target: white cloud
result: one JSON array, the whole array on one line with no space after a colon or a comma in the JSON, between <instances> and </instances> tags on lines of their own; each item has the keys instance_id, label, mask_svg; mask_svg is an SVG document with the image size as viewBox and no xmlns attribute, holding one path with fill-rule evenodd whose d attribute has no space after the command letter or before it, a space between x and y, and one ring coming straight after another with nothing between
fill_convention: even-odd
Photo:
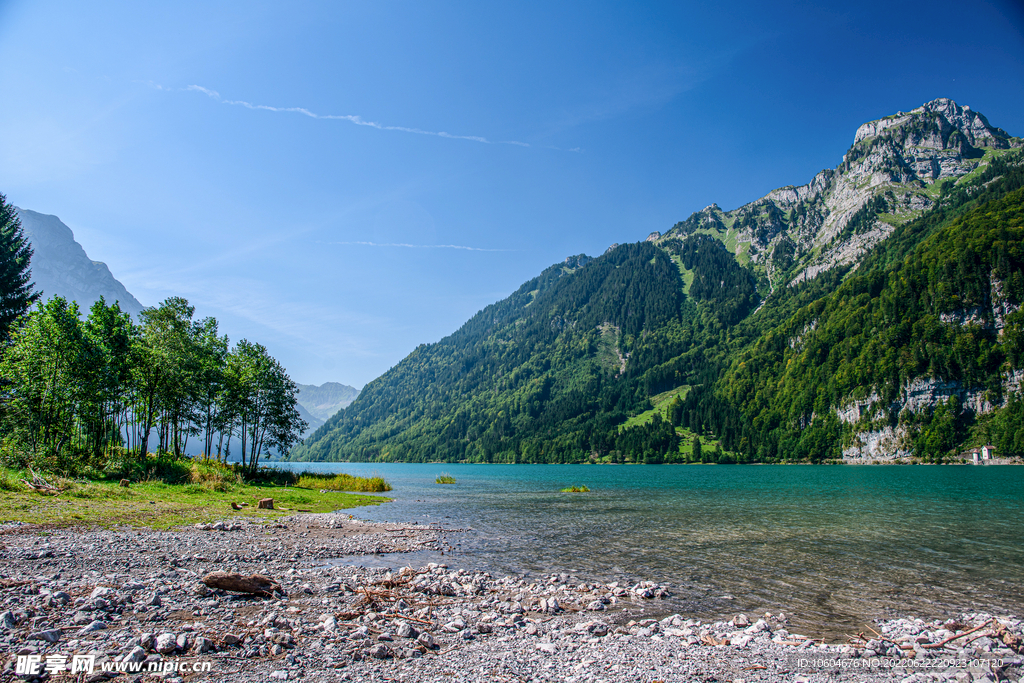
<instances>
[{"instance_id":1,"label":"white cloud","mask_svg":"<svg viewBox=\"0 0 1024 683\"><path fill-rule=\"evenodd\" d=\"M511 251L506 249L496 249L447 244L435 245L400 243L379 243L367 241L334 241L330 242L316 242L320 244L339 245L357 245L377 247L393 247L406 248L429 249L437 249L441 248L448 249L488 252L500 252Z\"/></svg>"},{"instance_id":2,"label":"white cloud","mask_svg":"<svg viewBox=\"0 0 1024 683\"><path fill-rule=\"evenodd\" d=\"M386 125L378 122L366 120L357 115L318 114L302 107L278 107L260 104L256 104L240 100L229 100L222 97L219 92L197 85L189 85L183 90L202 93L220 103L230 105L239 106L253 110L287 113L294 113L320 120L331 120L346 121L356 125L369 127L385 131L394 131L433 136L451 139L464 140L487 144L504 144L525 147L532 147L529 143L517 141L493 141L481 136L463 135L457 135L442 131L431 131L410 127ZM155 88L165 90L161 86L153 84Z\"/></svg>"}]
</instances>

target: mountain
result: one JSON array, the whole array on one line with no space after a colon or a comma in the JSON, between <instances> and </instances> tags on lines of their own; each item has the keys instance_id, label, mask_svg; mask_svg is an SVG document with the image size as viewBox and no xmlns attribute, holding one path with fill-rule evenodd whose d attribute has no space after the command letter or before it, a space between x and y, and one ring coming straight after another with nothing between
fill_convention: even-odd
<instances>
[{"instance_id":1,"label":"mountain","mask_svg":"<svg viewBox=\"0 0 1024 683\"><path fill-rule=\"evenodd\" d=\"M118 302L122 310L131 313L137 321L143 306L112 274L104 263L90 260L83 248L74 238L72 230L57 217L19 208L17 212L25 234L32 245L34 252L31 262L32 277L36 291L42 291L45 299L57 295L69 300L77 301L83 313L87 313L92 304L102 296L108 304Z\"/></svg>"},{"instance_id":2,"label":"mountain","mask_svg":"<svg viewBox=\"0 0 1024 683\"><path fill-rule=\"evenodd\" d=\"M312 415L305 406L300 403L296 403L296 408L301 418L307 423L307 427L302 434L301 438L306 438L324 424L324 421Z\"/></svg>"},{"instance_id":3,"label":"mountain","mask_svg":"<svg viewBox=\"0 0 1024 683\"><path fill-rule=\"evenodd\" d=\"M946 98L860 126L839 167L820 172L806 185L784 187L731 212L712 204L663 233L653 231L643 242L615 245L597 259L581 255L552 266L436 344L422 345L384 375L368 384L348 409L333 416L290 455L294 459L507 462L683 462L696 460L717 462L857 460L910 456L949 459L968 443L995 442L1005 454L1024 454L1024 404L1020 401L1022 321L1022 141L991 125L985 117Z\"/></svg>"},{"instance_id":4,"label":"mountain","mask_svg":"<svg viewBox=\"0 0 1024 683\"><path fill-rule=\"evenodd\" d=\"M821 171L807 185L783 187L733 211L723 211L715 203L678 224L658 241L696 233L708 233L725 244L741 264L752 262L771 287L802 281L839 266L854 264L871 248L889 237L896 227L933 207L943 187L973 176L1004 151L1021 145L1021 141L990 125L984 116L942 97L909 112L903 112L860 126L839 167Z\"/></svg>"},{"instance_id":5,"label":"mountain","mask_svg":"<svg viewBox=\"0 0 1024 683\"><path fill-rule=\"evenodd\" d=\"M299 404L313 417L317 420L318 426L328 419L340 410L353 402L360 392L353 387L335 382L327 382L320 386L298 384L299 393L297 399Z\"/></svg>"}]
</instances>

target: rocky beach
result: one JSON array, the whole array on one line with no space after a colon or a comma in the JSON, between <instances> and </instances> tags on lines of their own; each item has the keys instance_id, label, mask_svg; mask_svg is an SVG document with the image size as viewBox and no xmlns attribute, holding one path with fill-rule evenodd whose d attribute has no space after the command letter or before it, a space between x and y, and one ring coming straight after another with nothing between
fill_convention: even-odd
<instances>
[{"instance_id":1,"label":"rocky beach","mask_svg":"<svg viewBox=\"0 0 1024 683\"><path fill-rule=\"evenodd\" d=\"M597 583L563 573L544 576L496 576L437 564L393 570L360 566L360 557L429 549L444 552L461 531L436 525L367 523L345 514L307 514L266 523L232 520L175 530L51 528L20 524L0 526L0 681L102 681L106 680L227 681L441 681L456 676L465 681L1019 681L1022 675L1021 620L1002 614L969 613L954 619L905 618L878 620L839 643L792 631L786 614L724 614L712 621L666 612L672 586L648 581ZM255 593L220 589L224 576L264 581Z\"/></svg>"}]
</instances>

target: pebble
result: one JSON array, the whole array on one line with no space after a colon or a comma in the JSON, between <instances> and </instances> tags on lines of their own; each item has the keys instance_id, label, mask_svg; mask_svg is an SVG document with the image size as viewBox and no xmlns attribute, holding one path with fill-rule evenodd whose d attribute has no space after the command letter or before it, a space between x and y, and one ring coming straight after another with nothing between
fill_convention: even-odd
<instances>
[{"instance_id":1,"label":"pebble","mask_svg":"<svg viewBox=\"0 0 1024 683\"><path fill-rule=\"evenodd\" d=\"M956 620L892 619L871 624L885 638L823 645L808 636L790 634L785 615L734 614L710 623L657 611L669 587L648 581L593 583L560 572L540 577L500 576L437 564L388 570L358 566L356 555L418 549L444 538L439 529L426 527L393 533L340 515L307 515L286 519L281 527L237 521L174 532L135 530L50 530L44 546L31 530L9 532L0 551L0 576L27 577L32 584L0 589L0 655L92 652L115 661L152 662L207 658L214 666L212 681L229 670L232 683L274 680L444 680L455 675L469 683L497 680L554 681L706 680L787 683L803 680L935 682L965 680L1020 680L1024 661L1008 643L1021 636L1021 621L999 615L1000 634L979 632L977 640L934 650L923 647L995 618L982 612L960 615ZM974 671L867 670L851 668L812 672L796 668L796 656L868 660L877 655L923 662L947 654L1003 663ZM265 574L281 582L283 593L270 599L207 589L198 578L216 569ZM74 640L54 646L74 626ZM147 547L146 560L139 561L138 547ZM167 683L182 679L175 673L163 679Z\"/></svg>"}]
</instances>

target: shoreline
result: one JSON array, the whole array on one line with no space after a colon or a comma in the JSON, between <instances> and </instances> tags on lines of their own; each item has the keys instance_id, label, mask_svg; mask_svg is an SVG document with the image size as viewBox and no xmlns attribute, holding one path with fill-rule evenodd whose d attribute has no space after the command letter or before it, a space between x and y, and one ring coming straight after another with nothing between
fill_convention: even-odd
<instances>
[{"instance_id":1,"label":"shoreline","mask_svg":"<svg viewBox=\"0 0 1024 683\"><path fill-rule=\"evenodd\" d=\"M884 465L915 466L919 465L938 466L972 466L983 467L1024 465L1024 459L1018 458L998 459L984 463L974 463L967 461L933 462L916 459L849 459L815 462L806 461L802 462L787 461L781 462L717 463L713 462L667 463L644 463L630 462L620 463L587 461L583 462L551 463L468 462L464 461L451 462L441 461L418 462L400 461L311 461L272 460L265 463L267 467L283 464L294 465L315 465L319 464L342 465L386 465L390 464L403 465L437 465L441 466L464 465L503 466L561 466L565 465L578 466L647 466L651 467L700 466L789 466L810 465L815 466L856 465Z\"/></svg>"},{"instance_id":2,"label":"shoreline","mask_svg":"<svg viewBox=\"0 0 1024 683\"><path fill-rule=\"evenodd\" d=\"M568 575L498 577L434 563L398 571L360 566L361 556L433 550L444 553L459 530L432 525L363 522L341 512L285 517L260 524L238 518L174 530L50 528L21 524L0 524L0 649L5 659L0 681L29 680L15 675L16 656L69 656L92 652L101 665L206 661L212 669L204 674L169 672L164 681L229 680L237 683L273 680L441 680L454 673L468 680L668 681L711 676L743 681L905 680L912 675L965 672L1018 679L1022 673L1020 653L1021 621L1004 615L964 614L958 623L903 619L876 620L862 639L826 643L790 631L787 615L730 615L704 621L664 612L669 586L641 580L625 585L587 581ZM214 570L266 575L280 583L282 592L266 598L209 589L201 580ZM928 647L984 622L990 625L943 647ZM118 680L144 680L143 674L118 674ZM953 658L974 664L945 666ZM88 681L107 680L101 671Z\"/></svg>"}]
</instances>

